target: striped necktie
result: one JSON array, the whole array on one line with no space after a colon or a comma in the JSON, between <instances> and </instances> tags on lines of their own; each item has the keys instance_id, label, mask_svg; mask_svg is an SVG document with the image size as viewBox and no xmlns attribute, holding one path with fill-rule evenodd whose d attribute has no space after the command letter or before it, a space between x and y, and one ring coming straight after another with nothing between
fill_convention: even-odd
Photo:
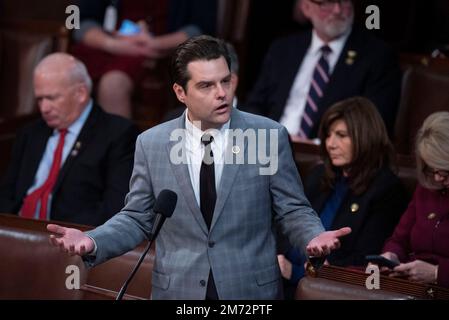
<instances>
[{"instance_id":1,"label":"striped necktie","mask_svg":"<svg viewBox=\"0 0 449 320\"><path fill-rule=\"evenodd\" d=\"M329 81L330 76L329 69L328 57L332 50L329 46L325 45L320 49L322 53L320 58L314 69L310 87L303 115L301 121L299 136L303 138L312 138L311 133L313 128L319 121L319 111L318 107L323 96L323 93Z\"/></svg>"}]
</instances>

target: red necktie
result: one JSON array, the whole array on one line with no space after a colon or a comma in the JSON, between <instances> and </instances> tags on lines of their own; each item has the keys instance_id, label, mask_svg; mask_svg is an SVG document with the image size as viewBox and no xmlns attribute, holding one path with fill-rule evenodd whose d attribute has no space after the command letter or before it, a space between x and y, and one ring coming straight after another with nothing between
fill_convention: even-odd
<instances>
[{"instance_id":1,"label":"red necktie","mask_svg":"<svg viewBox=\"0 0 449 320\"><path fill-rule=\"evenodd\" d=\"M37 189L25 197L23 206L21 212L21 216L28 218L34 218L35 213L38 202L40 201L41 205L39 213L39 220L46 220L47 216L47 211L48 199L56 182L61 165L63 148L64 146L65 136L67 132L67 128L59 130L60 135L58 144L53 157L53 162L47 179L42 186Z\"/></svg>"}]
</instances>

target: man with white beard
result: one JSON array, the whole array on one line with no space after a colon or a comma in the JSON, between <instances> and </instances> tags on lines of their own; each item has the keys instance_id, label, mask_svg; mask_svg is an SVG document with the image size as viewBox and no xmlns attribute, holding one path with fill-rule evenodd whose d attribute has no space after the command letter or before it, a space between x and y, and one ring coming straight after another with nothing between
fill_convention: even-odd
<instances>
[{"instance_id":1,"label":"man with white beard","mask_svg":"<svg viewBox=\"0 0 449 320\"><path fill-rule=\"evenodd\" d=\"M391 137L400 95L400 71L396 55L384 42L374 37L369 31L353 27L354 13L353 0L298 0L295 10L301 10L303 15L309 19L313 27L310 31L284 38L274 42L267 54L257 81L242 109L263 115L278 121L285 126L293 140L310 139L316 138L321 117L328 107L339 101L352 96L363 96L371 100L377 106Z\"/></svg>"}]
</instances>

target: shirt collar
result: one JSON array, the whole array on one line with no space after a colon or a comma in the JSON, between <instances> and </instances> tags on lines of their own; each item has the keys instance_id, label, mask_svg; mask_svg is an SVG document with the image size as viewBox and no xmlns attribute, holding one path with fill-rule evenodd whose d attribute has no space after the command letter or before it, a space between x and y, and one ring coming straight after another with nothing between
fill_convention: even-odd
<instances>
[{"instance_id":1,"label":"shirt collar","mask_svg":"<svg viewBox=\"0 0 449 320\"><path fill-rule=\"evenodd\" d=\"M91 99L81 114L67 129L68 133L77 135L78 136L87 119L87 118L91 111L93 107L93 102ZM59 131L58 130L54 130L54 133Z\"/></svg>"},{"instance_id":2,"label":"shirt collar","mask_svg":"<svg viewBox=\"0 0 449 320\"><path fill-rule=\"evenodd\" d=\"M201 148L201 137L209 130L203 131L196 126L188 119L188 115L189 111L186 108L185 119L185 125L190 142L194 148ZM220 129L215 130L211 130L211 134L214 138L213 143L219 143L225 135L226 130L230 128L230 118L226 123L222 125Z\"/></svg>"}]
</instances>

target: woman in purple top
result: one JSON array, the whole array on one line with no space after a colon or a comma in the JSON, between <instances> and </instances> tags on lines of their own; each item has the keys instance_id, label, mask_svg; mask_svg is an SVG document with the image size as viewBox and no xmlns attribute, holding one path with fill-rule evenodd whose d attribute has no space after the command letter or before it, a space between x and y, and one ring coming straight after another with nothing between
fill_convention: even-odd
<instances>
[{"instance_id":1,"label":"woman in purple top","mask_svg":"<svg viewBox=\"0 0 449 320\"><path fill-rule=\"evenodd\" d=\"M449 287L449 124L449 112L438 112L429 116L424 122L417 135L416 146L417 172L419 183L412 200L396 228L391 238L387 240L382 255L401 264L394 268L392 275L405 277L410 280L425 283L435 283L441 286Z\"/></svg>"}]
</instances>

